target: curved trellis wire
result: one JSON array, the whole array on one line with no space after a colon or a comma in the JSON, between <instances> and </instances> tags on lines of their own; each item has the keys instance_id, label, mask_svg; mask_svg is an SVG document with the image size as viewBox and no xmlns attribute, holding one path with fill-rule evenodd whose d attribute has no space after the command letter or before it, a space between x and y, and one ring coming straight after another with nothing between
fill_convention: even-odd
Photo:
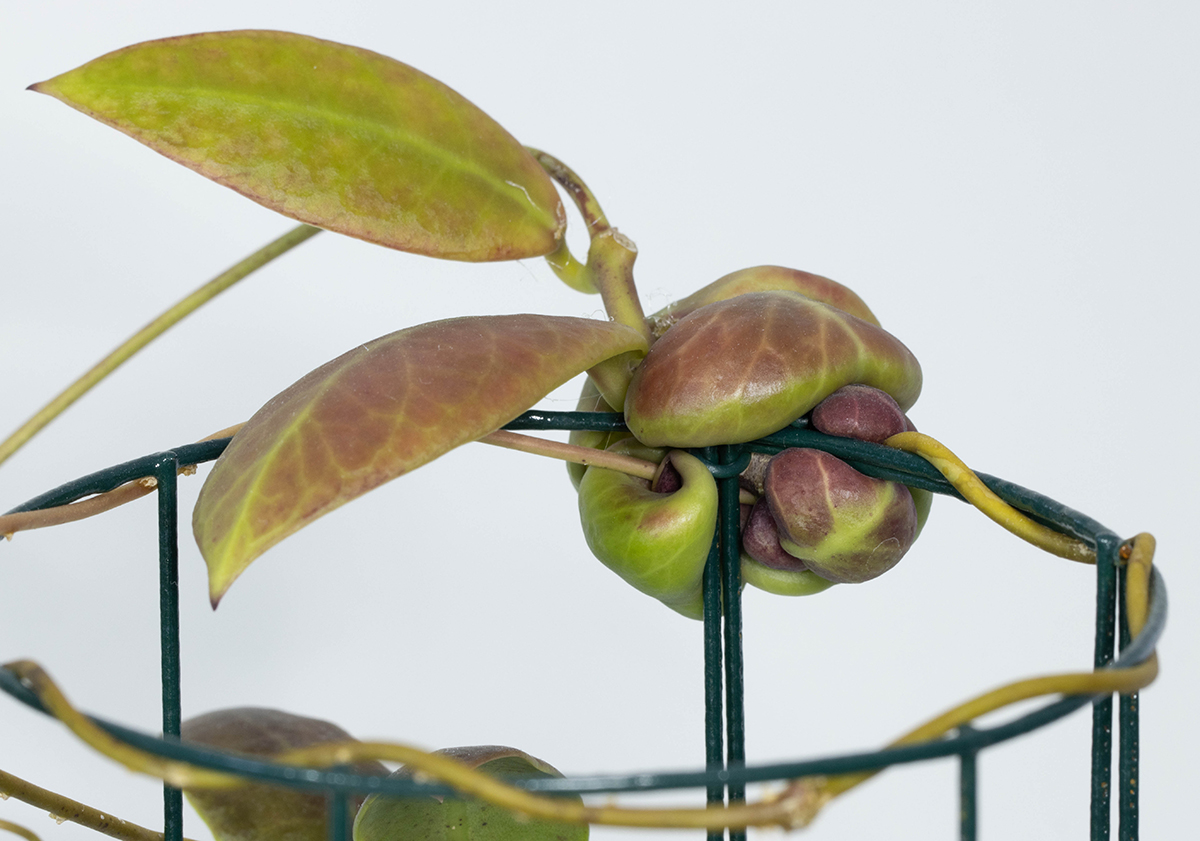
<instances>
[{"instance_id":1,"label":"curved trellis wire","mask_svg":"<svg viewBox=\"0 0 1200 841\"><path fill-rule=\"evenodd\" d=\"M746 784L877 770L892 765L956 755L960 758L961 838L974 839L976 806L975 757L981 749L1047 725L1088 704L1093 704L1091 838L1109 838L1113 745L1111 696L1065 696L1004 724L987 728L961 727L953 737L877 751L800 761L746 766L744 746L737 477L752 451L771 453L797 446L826 450L869 475L961 498L940 473L921 457L881 445L823 435L800 422L756 442L697 450L717 478L720 497L720 522L705 574L706 770L531 779L515 783L530 792L586 794L635 792L705 787L711 803L743 800ZM453 789L435 782L363 776L336 769L316 770L248 758L177 741L180 725L178 586L177 474L180 467L217 459L230 438L182 446L94 473L38 496L8 514L64 505L144 477L156 478L159 516L163 737L150 736L102 719L91 719L112 736L149 753L256 780L328 793L336 807L331 810L330 841L346 840L346 802L354 792L404 796L453 794ZM1097 552L1097 589L1094 667L1128 668L1150 657L1166 622L1166 586L1156 568L1151 576L1149 620L1134 640L1122 626L1121 657L1114 659L1117 605L1124 594L1124 572L1120 555L1121 538L1095 521L1059 503L1004 480L978 474L991 491L1043 524L1092 544ZM1135 695L1121 697L1118 792L1120 838L1137 838L1138 715ZM622 430L621 414L532 411L504 427L511 430ZM182 800L180 791L165 786L165 839L182 840ZM35 693L10 671L0 667L0 689L34 709L47 712ZM745 838L745 832L730 831L730 841Z\"/></svg>"}]
</instances>

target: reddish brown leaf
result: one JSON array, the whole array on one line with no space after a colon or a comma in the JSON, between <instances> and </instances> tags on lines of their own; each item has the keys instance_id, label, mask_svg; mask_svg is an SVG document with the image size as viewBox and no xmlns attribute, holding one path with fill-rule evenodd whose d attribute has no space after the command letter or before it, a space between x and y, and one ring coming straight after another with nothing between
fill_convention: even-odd
<instances>
[{"instance_id":1,"label":"reddish brown leaf","mask_svg":"<svg viewBox=\"0 0 1200 841\"><path fill-rule=\"evenodd\" d=\"M263 551L323 514L381 484L426 463L453 448L498 429L561 384L612 355L646 348L644 339L633 329L613 323L586 319L533 315L460 318L420 325L372 341L315 370L266 404L240 431L214 467L200 495L193 517L194 534L209 568L210 592L214 605L244 568Z\"/></svg>"}]
</instances>

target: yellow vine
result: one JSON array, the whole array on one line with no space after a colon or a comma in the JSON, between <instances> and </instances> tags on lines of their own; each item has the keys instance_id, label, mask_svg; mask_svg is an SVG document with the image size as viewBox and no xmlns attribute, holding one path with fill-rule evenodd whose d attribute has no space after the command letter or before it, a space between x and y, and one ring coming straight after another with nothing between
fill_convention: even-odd
<instances>
[{"instance_id":1,"label":"yellow vine","mask_svg":"<svg viewBox=\"0 0 1200 841\"><path fill-rule=\"evenodd\" d=\"M885 445L917 454L935 466L959 493L986 516L1013 534L1050 553L1071 560L1087 563L1095 563L1095 550L1084 542L1055 531L1032 520L999 498L952 452L934 438L917 432L906 432L892 436L884 441Z\"/></svg>"}]
</instances>

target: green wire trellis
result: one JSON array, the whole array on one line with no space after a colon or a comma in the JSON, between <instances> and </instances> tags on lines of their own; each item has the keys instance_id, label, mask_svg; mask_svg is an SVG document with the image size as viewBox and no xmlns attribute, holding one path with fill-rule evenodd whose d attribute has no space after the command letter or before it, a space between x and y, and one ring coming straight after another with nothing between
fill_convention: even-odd
<instances>
[{"instance_id":1,"label":"green wire trellis","mask_svg":"<svg viewBox=\"0 0 1200 841\"><path fill-rule=\"evenodd\" d=\"M1093 707L1091 767L1091 838L1096 841L1110 838L1113 742L1112 696L1066 696L1004 724L986 728L960 727L953 737L876 751L800 761L747 766L745 755L742 669L738 485L737 478L752 451L773 453L795 445L826 450L866 474L961 498L936 469L918 456L880 445L822 435L800 422L753 443L692 451L706 462L719 482L719 525L704 577L705 725L706 769L698 771L617 774L514 781L521 789L550 794L607 794L704 787L711 803L742 801L746 784L790 780L805 776L843 774L956 755L960 764L960 837L966 841L977 837L976 755L986 747L1045 726L1090 703ZM401 796L454 795L453 789L437 783L363 776L340 769L307 769L220 752L179 741L181 714L179 633L177 476L180 467L216 460L230 438L187 445L127 462L68 483L8 512L32 511L67 504L144 477L156 478L159 522L163 737L151 736L96 717L92 720L113 736L147 752L259 781L326 793L330 800L329 841L348 841L348 798L357 792ZM992 491L1039 522L1092 544L1098 556L1094 667L1131 667L1151 657L1166 620L1166 587L1156 567L1152 573L1149 619L1140 635L1132 640L1122 616L1119 658L1115 658L1118 602L1123 604L1125 577L1119 550L1124 540L1097 522L1061 504L1004 480L978 473ZM1138 838L1138 699L1136 693L1120 697L1118 774L1118 838L1128 841ZM621 414L531 411L504 427L510 430L624 430ZM164 785L164 841L182 841L182 793ZM36 695L12 672L0 667L0 688L28 706L46 712ZM744 841L745 831L729 831L729 841ZM725 838L725 832L709 833L710 841Z\"/></svg>"}]
</instances>

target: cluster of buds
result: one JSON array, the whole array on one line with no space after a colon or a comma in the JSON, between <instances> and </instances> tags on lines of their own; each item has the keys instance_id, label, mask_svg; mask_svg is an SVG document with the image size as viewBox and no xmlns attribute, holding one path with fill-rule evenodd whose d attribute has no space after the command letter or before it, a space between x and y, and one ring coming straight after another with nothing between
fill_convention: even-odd
<instances>
[{"instance_id":1,"label":"cluster of buds","mask_svg":"<svg viewBox=\"0 0 1200 841\"><path fill-rule=\"evenodd\" d=\"M820 432L874 442L914 428L905 413L920 392L920 366L905 346L879 326L870 310L850 290L826 278L776 267L762 267L731 274L650 319L658 338L633 375L622 405L629 433L576 433L573 442L654 461L661 466L653 482L601 468L572 468L585 536L594 554L629 583L688 617L702 617L701 579L717 521L717 485L706 465L684 448L751 442L805 417ZM746 583L780 595L808 595L836 584L869 581L896 565L915 540L929 510L929 493L867 476L825 451L794 448L772 455L756 453L742 475L742 575ZM580 409L612 410L604 395L589 383L580 401Z\"/></svg>"},{"instance_id":2,"label":"cluster of buds","mask_svg":"<svg viewBox=\"0 0 1200 841\"><path fill-rule=\"evenodd\" d=\"M742 529L743 573L748 582L767 590L788 594L825 589L830 583L860 583L877 577L895 566L913 544L928 513L932 497L929 492L867 476L826 451L792 447L772 457L761 456L741 475L741 483L758 498L752 505L743 505ZM854 385L841 388L817 406L811 416L811 426L827 434L880 443L892 435L916 429L888 394L868 386Z\"/></svg>"}]
</instances>

